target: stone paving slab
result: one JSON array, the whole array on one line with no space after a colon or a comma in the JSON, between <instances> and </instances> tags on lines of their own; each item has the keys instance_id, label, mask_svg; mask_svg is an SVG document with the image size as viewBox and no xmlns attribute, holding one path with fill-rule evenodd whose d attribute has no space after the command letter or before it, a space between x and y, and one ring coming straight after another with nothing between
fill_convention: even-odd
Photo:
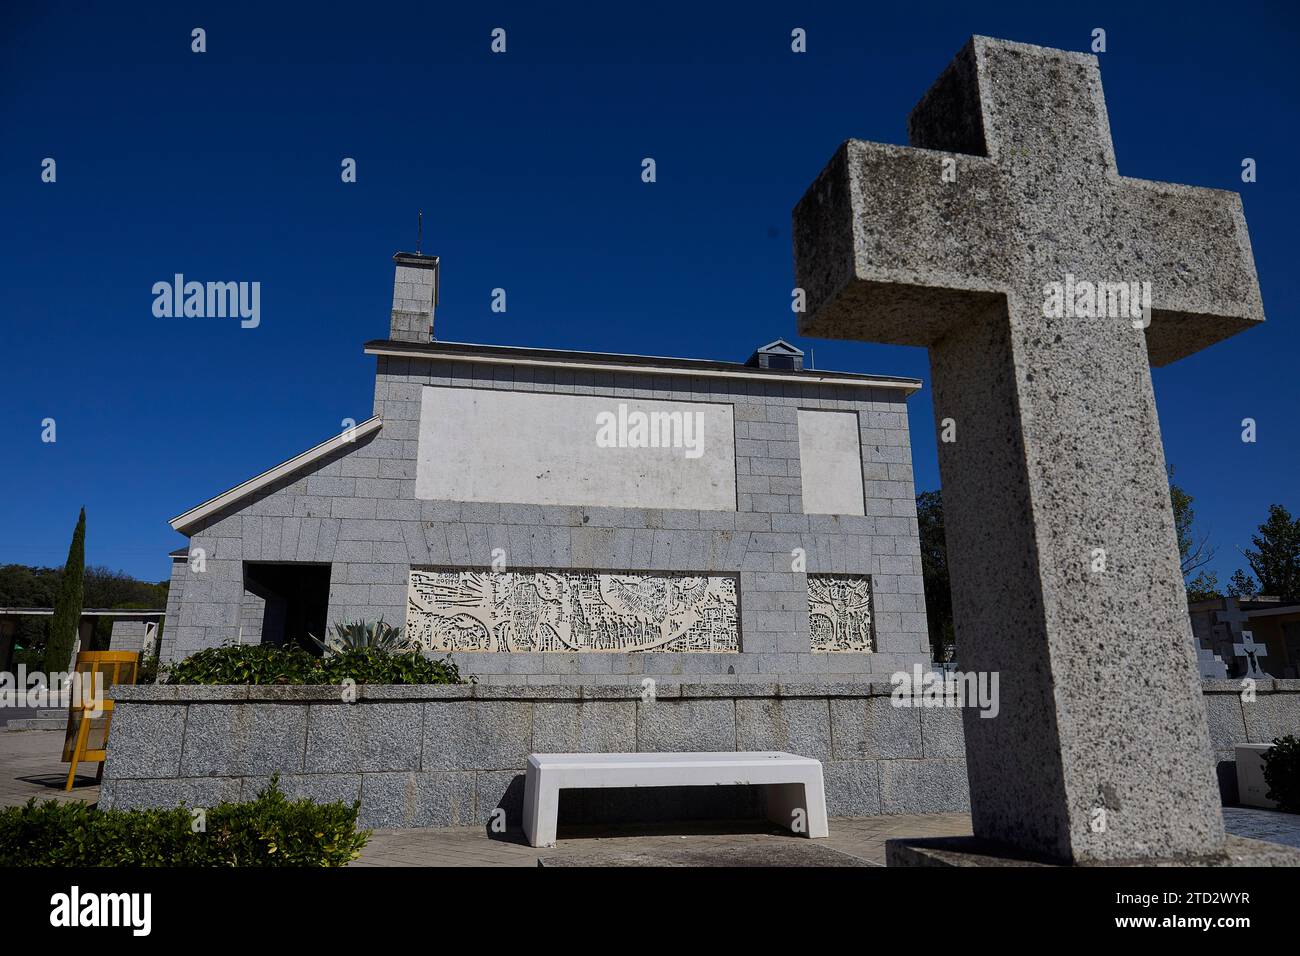
<instances>
[{"instance_id":1,"label":"stone paving slab","mask_svg":"<svg viewBox=\"0 0 1300 956\"><path fill-rule=\"evenodd\" d=\"M1224 807L1225 829L1231 834L1251 839L1264 841L1300 849L1300 815L1259 808L1237 807Z\"/></svg>"},{"instance_id":2,"label":"stone paving slab","mask_svg":"<svg viewBox=\"0 0 1300 956\"><path fill-rule=\"evenodd\" d=\"M61 761L64 730L7 730L0 731L0 806L23 805L29 798L98 802L99 787L94 780L99 764L87 763L79 766L74 788L71 792L63 791L69 766Z\"/></svg>"},{"instance_id":3,"label":"stone paving slab","mask_svg":"<svg viewBox=\"0 0 1300 956\"><path fill-rule=\"evenodd\" d=\"M722 846L705 846L684 842L680 845L654 850L607 849L601 852L592 852L580 849L557 853L539 860L539 866L548 867L860 867L873 865L867 861L807 839L798 838L779 843L733 843Z\"/></svg>"},{"instance_id":4,"label":"stone paving slab","mask_svg":"<svg viewBox=\"0 0 1300 956\"><path fill-rule=\"evenodd\" d=\"M16 729L24 726L24 722L32 720L50 720L58 722L44 729L61 729L66 726L68 713L66 708L34 707L6 707L0 709L0 728L9 727Z\"/></svg>"},{"instance_id":5,"label":"stone paving slab","mask_svg":"<svg viewBox=\"0 0 1300 956\"><path fill-rule=\"evenodd\" d=\"M685 821L676 823L593 826L560 825L556 847L530 848L519 831L489 836L483 827L461 827L436 830L389 829L375 831L355 866L549 866L557 856L562 866L637 865L675 866L694 865L748 866L799 865L885 865L885 840L899 836L946 836L970 834L969 815L961 813L830 819L830 838L812 841L758 821ZM719 863L681 862L688 859L703 861L713 855ZM815 864L806 862L819 854L829 862Z\"/></svg>"},{"instance_id":6,"label":"stone paving slab","mask_svg":"<svg viewBox=\"0 0 1300 956\"><path fill-rule=\"evenodd\" d=\"M969 836L891 840L887 845L887 865L898 867L957 868L988 868L1055 867L1063 865L1052 860L1028 855L1018 848ZM1137 867L1160 868L1300 867L1300 852L1287 846L1241 837L1228 833L1222 850L1210 855L1188 855L1157 858L1141 858L1084 863L1084 867Z\"/></svg>"}]
</instances>

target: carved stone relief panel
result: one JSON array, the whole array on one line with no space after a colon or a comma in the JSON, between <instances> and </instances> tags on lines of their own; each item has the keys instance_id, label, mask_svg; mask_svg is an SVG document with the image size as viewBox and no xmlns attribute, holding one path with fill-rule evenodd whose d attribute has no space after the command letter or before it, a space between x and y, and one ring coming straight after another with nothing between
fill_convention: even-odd
<instances>
[{"instance_id":1,"label":"carved stone relief panel","mask_svg":"<svg viewBox=\"0 0 1300 956\"><path fill-rule=\"evenodd\" d=\"M808 584L811 639L811 650L818 652L874 652L872 622L872 597L870 577L859 575L808 574Z\"/></svg>"},{"instance_id":2,"label":"carved stone relief panel","mask_svg":"<svg viewBox=\"0 0 1300 956\"><path fill-rule=\"evenodd\" d=\"M580 571L483 571L459 569L411 569L409 580L407 634L430 651L573 652L739 652L739 635L736 579L732 576L705 576L670 573L603 573Z\"/></svg>"}]
</instances>

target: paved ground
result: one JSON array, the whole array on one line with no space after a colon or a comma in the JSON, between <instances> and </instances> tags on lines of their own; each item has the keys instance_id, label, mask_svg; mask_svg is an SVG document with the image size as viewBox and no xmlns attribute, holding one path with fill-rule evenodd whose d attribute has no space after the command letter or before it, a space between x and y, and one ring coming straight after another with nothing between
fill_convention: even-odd
<instances>
[{"instance_id":1,"label":"paved ground","mask_svg":"<svg viewBox=\"0 0 1300 956\"><path fill-rule=\"evenodd\" d=\"M490 836L483 827L376 830L356 866L537 866L539 858L562 853L571 863L574 856L642 855L664 858L711 851L717 856L776 850L789 841L802 839L754 821L618 827L560 827L558 847L540 850L528 847L520 832ZM99 789L94 780L96 765L88 765L71 794L63 791L68 766L60 761L63 731L0 731L0 806L20 805L32 797L97 801ZM969 816L963 812L921 815L896 815L857 819L831 818L829 839L820 845L871 865L884 865L884 841L891 838L963 835L971 833ZM1228 807L1223 811L1229 833L1300 848L1300 816L1259 809Z\"/></svg>"},{"instance_id":2,"label":"paved ground","mask_svg":"<svg viewBox=\"0 0 1300 956\"><path fill-rule=\"evenodd\" d=\"M0 806L21 805L30 798L47 799L97 801L99 791L94 779L99 764L79 765L76 783L71 793L63 791L69 766L61 761L64 731L39 730L27 731L0 730Z\"/></svg>"},{"instance_id":3,"label":"paved ground","mask_svg":"<svg viewBox=\"0 0 1300 956\"><path fill-rule=\"evenodd\" d=\"M1224 807L1225 828L1230 834L1300 848L1300 816L1270 810L1244 807Z\"/></svg>"},{"instance_id":4,"label":"paved ground","mask_svg":"<svg viewBox=\"0 0 1300 956\"><path fill-rule=\"evenodd\" d=\"M568 857L576 853L605 856L613 852L664 857L674 855L686 844L695 852L710 848L720 851L742 846L776 845L803 839L756 822L745 821L732 823L703 823L626 827L560 827L557 847L541 850L527 846L521 833L513 832L489 839L483 827L467 827L438 830L377 829L355 866L537 866L539 860L557 854ZM874 865L884 865L884 840L894 838L970 834L969 816L960 812L917 816L885 816L861 819L831 818L831 837L819 844Z\"/></svg>"}]
</instances>

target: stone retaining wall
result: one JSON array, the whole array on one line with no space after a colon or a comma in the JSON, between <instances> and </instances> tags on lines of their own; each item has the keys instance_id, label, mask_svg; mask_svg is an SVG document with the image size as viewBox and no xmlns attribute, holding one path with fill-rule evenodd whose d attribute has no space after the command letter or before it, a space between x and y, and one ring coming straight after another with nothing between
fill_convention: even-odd
<instances>
[{"instance_id":1,"label":"stone retaining wall","mask_svg":"<svg viewBox=\"0 0 1300 956\"><path fill-rule=\"evenodd\" d=\"M653 703L641 700L641 686L362 686L355 703L342 703L338 687L152 686L119 689L99 806L118 808L177 805L203 806L251 796L276 772L286 793L324 800L362 801L362 824L369 827L483 825L502 806L512 827L521 823L524 769L529 752L630 752L784 750L823 761L830 815L855 816L967 809L968 799L959 711L894 708L886 682L831 684L659 684ZM748 815L744 788L711 788L712 794L657 793L633 810L688 815ZM576 807L584 820L617 813L608 800L581 800L561 802L565 820ZM679 810L672 798L691 797Z\"/></svg>"},{"instance_id":2,"label":"stone retaining wall","mask_svg":"<svg viewBox=\"0 0 1300 956\"><path fill-rule=\"evenodd\" d=\"M658 683L653 702L644 702L639 685L525 686L362 686L355 703L344 703L336 686L156 686L119 688L100 807L207 806L223 800L248 799L277 772L286 793L321 800L362 801L361 823L368 827L484 825L501 806L511 827L521 822L524 766L529 752L630 752L784 750L823 761L829 814L846 817L969 809L960 710L893 706L889 682L801 683ZM1300 680L1259 681L1254 702L1243 701L1239 681L1207 681L1204 687L1212 742L1225 802L1236 802L1234 746L1243 742L1267 742L1284 733L1300 733ZM562 801L562 819L758 815L746 788L708 788L711 793L672 791L621 795L576 793Z\"/></svg>"}]
</instances>

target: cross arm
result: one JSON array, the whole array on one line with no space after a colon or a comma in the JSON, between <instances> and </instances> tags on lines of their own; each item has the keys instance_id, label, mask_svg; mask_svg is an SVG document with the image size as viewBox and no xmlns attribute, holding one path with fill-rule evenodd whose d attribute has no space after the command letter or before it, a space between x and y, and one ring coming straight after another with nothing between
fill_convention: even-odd
<instances>
[{"instance_id":1,"label":"cross arm","mask_svg":"<svg viewBox=\"0 0 1300 956\"><path fill-rule=\"evenodd\" d=\"M1120 186L1114 213L1129 241L1124 256L1130 275L1150 279L1152 291L1151 323L1146 332L1149 361L1154 366L1164 366L1265 320L1258 280L1240 196L1236 192L1117 177Z\"/></svg>"},{"instance_id":2,"label":"cross arm","mask_svg":"<svg viewBox=\"0 0 1300 956\"><path fill-rule=\"evenodd\" d=\"M806 309L799 322L799 334L829 338L850 337L894 344L931 345L953 325L1001 300L1009 283L1005 251L1014 240L1005 233L1013 219L1000 213L1006 207L1005 184L994 162L987 158L851 140L844 142L792 213L796 284L806 292Z\"/></svg>"}]
</instances>

